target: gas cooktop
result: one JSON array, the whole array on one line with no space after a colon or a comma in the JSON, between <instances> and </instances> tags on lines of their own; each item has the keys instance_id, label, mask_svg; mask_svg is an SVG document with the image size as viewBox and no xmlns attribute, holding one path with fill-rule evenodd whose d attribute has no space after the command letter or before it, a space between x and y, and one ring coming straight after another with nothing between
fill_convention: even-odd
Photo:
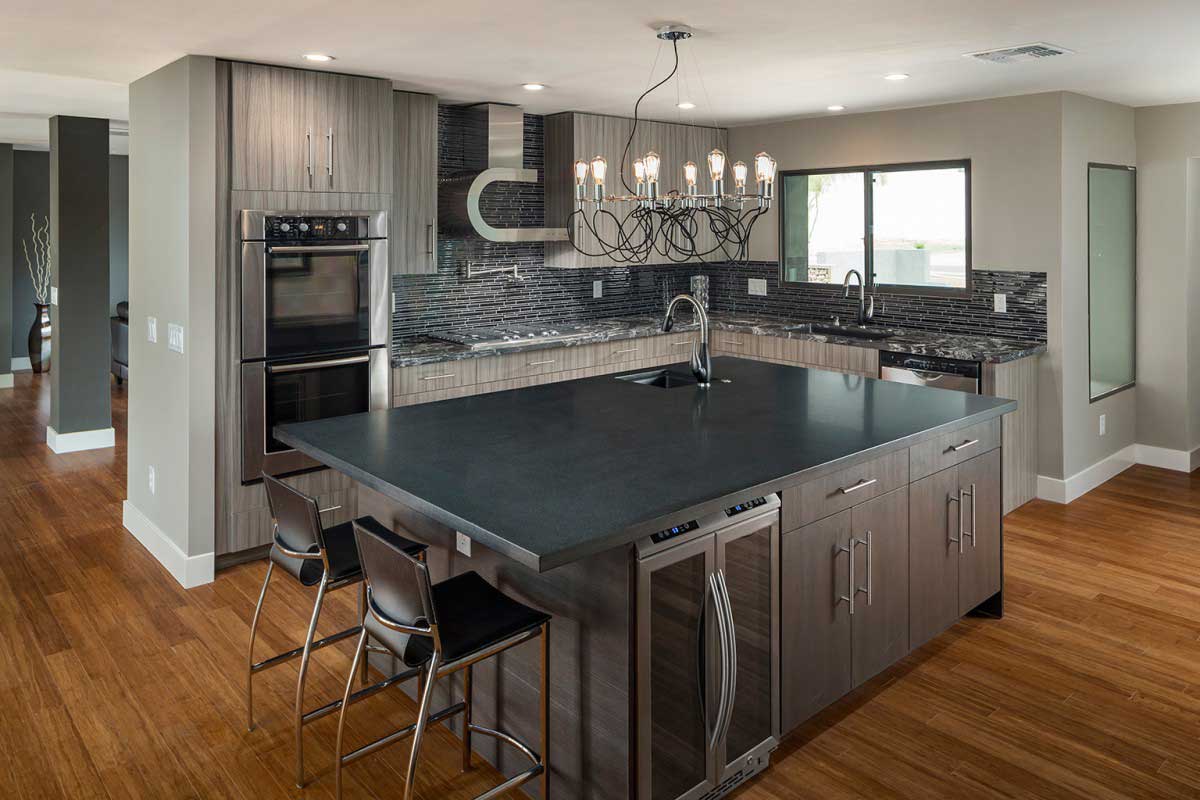
<instances>
[{"instance_id":1,"label":"gas cooktop","mask_svg":"<svg viewBox=\"0 0 1200 800\"><path fill-rule=\"evenodd\" d=\"M565 323L540 325L534 324L517 324L492 327L481 327L437 332L428 334L434 338L466 346L473 350L480 349L493 349L518 346L534 343L567 341L588 336L592 331L583 325Z\"/></svg>"}]
</instances>

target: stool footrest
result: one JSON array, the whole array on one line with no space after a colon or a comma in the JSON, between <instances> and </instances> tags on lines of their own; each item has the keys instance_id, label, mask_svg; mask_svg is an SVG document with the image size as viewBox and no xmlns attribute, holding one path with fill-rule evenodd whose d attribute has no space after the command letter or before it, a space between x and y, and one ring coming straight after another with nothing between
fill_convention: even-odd
<instances>
[{"instance_id":1,"label":"stool footrest","mask_svg":"<svg viewBox=\"0 0 1200 800\"><path fill-rule=\"evenodd\" d=\"M300 656L305 648L301 646L294 649L269 658L250 666L250 673L254 673L280 665ZM357 635L361 632L361 626L355 626L331 635L313 643L310 648L310 653L327 646Z\"/></svg>"},{"instance_id":2,"label":"stool footrest","mask_svg":"<svg viewBox=\"0 0 1200 800\"><path fill-rule=\"evenodd\" d=\"M524 743L507 733L497 730L487 728L470 722L469 728L474 733L479 733L494 738L507 744L517 750L531 762L536 765L541 761L540 756Z\"/></svg>"},{"instance_id":3,"label":"stool footrest","mask_svg":"<svg viewBox=\"0 0 1200 800\"><path fill-rule=\"evenodd\" d=\"M476 796L473 800L490 800L522 785L532 779L541 775L544 771L544 765L537 763L526 771L518 774L487 791Z\"/></svg>"},{"instance_id":4,"label":"stool footrest","mask_svg":"<svg viewBox=\"0 0 1200 800\"><path fill-rule=\"evenodd\" d=\"M417 677L421 671L416 667L394 675L373 685L365 687L352 694L349 699L350 704L356 703L382 691L395 684ZM344 701L339 698L311 711L305 713L302 718L302 724L307 724L330 714L340 709Z\"/></svg>"},{"instance_id":5,"label":"stool footrest","mask_svg":"<svg viewBox=\"0 0 1200 800\"><path fill-rule=\"evenodd\" d=\"M390 745L408 738L412 736L416 729L416 722L365 745L341 757L343 766ZM431 726L463 712L466 706L463 702L458 702L430 715L427 724Z\"/></svg>"}]
</instances>

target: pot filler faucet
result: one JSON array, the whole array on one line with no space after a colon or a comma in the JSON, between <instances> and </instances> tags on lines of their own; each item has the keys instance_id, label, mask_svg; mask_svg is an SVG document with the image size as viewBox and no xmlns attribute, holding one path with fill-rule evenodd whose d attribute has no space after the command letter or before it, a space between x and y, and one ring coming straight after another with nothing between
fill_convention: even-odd
<instances>
[{"instance_id":1,"label":"pot filler faucet","mask_svg":"<svg viewBox=\"0 0 1200 800\"><path fill-rule=\"evenodd\" d=\"M684 293L674 297L668 306L662 327L663 333L671 331L673 324L673 313L678 304L682 301L687 301L693 306L700 322L700 342L698 348L693 346L690 363L691 368L699 386L706 387L711 383L712 370L708 344L709 338L709 322L707 314L701 304L691 295Z\"/></svg>"},{"instance_id":2,"label":"pot filler faucet","mask_svg":"<svg viewBox=\"0 0 1200 800\"><path fill-rule=\"evenodd\" d=\"M874 299L872 295L868 306L864 282L862 276L857 270L851 269L846 274L843 281L844 298L850 298L850 280L852 276L857 279L859 286L859 305L857 315L857 324L864 327L873 316L874 308Z\"/></svg>"}]
</instances>

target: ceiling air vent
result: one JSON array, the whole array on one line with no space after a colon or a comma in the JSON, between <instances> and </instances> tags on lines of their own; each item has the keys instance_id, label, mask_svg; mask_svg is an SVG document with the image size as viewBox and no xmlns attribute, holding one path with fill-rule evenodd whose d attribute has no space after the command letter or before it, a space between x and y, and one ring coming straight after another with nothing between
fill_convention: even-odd
<instances>
[{"instance_id":1,"label":"ceiling air vent","mask_svg":"<svg viewBox=\"0 0 1200 800\"><path fill-rule=\"evenodd\" d=\"M963 54L967 57L989 62L1001 64L1007 64L1024 62L1075 53L1072 50L1042 42L1038 42L1013 47L975 52Z\"/></svg>"}]
</instances>

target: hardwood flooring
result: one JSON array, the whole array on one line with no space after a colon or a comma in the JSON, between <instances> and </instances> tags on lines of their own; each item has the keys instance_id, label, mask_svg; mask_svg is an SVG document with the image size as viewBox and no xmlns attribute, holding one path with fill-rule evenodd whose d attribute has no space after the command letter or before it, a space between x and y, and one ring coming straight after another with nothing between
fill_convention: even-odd
<instances>
[{"instance_id":1,"label":"hardwood flooring","mask_svg":"<svg viewBox=\"0 0 1200 800\"><path fill-rule=\"evenodd\" d=\"M771 769L735 794L738 800L818 798L1197 798L1200 791L1200 477L1137 466L1067 507L1034 501L1006 518L1006 615L1003 621L968 619L809 722L781 745ZM222 571L214 584L185 592L120 525L125 473L123 389L113 389L117 448L57 456L44 443L49 381L21 373L15 389L0 391L0 795L6 798L326 798L332 796L331 747L337 719L320 720L306 730L309 787L293 788L290 704L296 666L280 667L256 677L256 731L243 729L244 642L264 567L261 561ZM485 765L460 775L457 740L441 727L432 730L417 779L420 798L468 798L494 784L499 776ZM273 584L259 640L262 654L288 649L301 639L313 601L310 593L282 580ZM400 745L348 767L346 797L392 797L401 794L406 747ZM351 709L351 746L411 721L415 707L402 693L391 690ZM312 702L339 695L349 662L348 644L319 651L309 676ZM333 594L320 628L327 632L352 624L353 594Z\"/></svg>"}]
</instances>

